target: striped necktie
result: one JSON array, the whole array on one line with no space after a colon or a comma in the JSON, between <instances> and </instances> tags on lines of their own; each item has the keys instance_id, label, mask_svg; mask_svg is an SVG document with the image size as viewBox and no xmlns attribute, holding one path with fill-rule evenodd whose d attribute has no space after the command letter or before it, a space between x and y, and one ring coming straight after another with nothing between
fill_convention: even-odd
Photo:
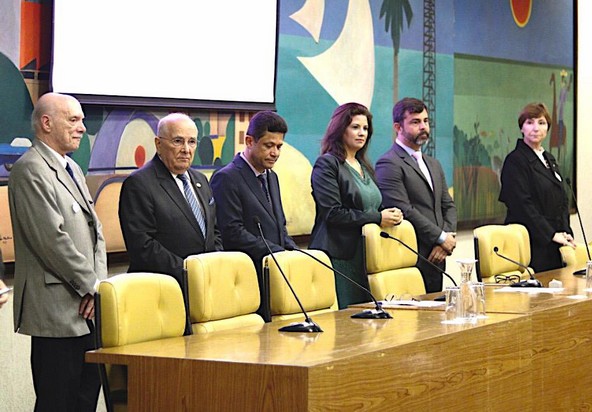
<instances>
[{"instance_id":1,"label":"striped necktie","mask_svg":"<svg viewBox=\"0 0 592 412\"><path fill-rule=\"evenodd\" d=\"M184 174L180 174L176 177L181 180L183 184L183 190L187 201L191 207L192 211L195 216L204 238L206 237L206 226L204 214L194 193L189 185L188 177Z\"/></svg>"}]
</instances>

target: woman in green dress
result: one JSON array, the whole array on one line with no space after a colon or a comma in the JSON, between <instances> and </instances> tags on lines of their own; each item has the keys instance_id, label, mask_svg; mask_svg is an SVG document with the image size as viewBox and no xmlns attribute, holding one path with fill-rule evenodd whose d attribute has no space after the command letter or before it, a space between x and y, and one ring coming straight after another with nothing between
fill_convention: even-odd
<instances>
[{"instance_id":1,"label":"woman in green dress","mask_svg":"<svg viewBox=\"0 0 592 412\"><path fill-rule=\"evenodd\" d=\"M321 155L315 163L311 176L312 192L316 207L315 223L312 232L309 248L323 250L329 255L335 268L366 288L370 288L363 263L361 228L368 223L375 223L383 227L393 226L400 223L403 218L401 211L397 208L381 209L382 200L380 192L375 182L374 171L366 156L367 149L372 135L372 115L366 107L357 103L347 103L338 107L333 114L321 143ZM371 300L367 293L340 276L336 276L336 290L340 309L355 303L367 302Z\"/></svg>"}]
</instances>

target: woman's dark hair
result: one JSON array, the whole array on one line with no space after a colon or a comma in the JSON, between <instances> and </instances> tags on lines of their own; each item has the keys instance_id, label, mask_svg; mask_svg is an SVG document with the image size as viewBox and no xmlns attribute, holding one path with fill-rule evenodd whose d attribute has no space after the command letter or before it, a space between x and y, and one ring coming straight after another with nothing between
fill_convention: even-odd
<instances>
[{"instance_id":1,"label":"woman's dark hair","mask_svg":"<svg viewBox=\"0 0 592 412\"><path fill-rule=\"evenodd\" d=\"M547 108L545 104L541 102L534 102L526 105L522 110L519 115L518 121L519 129L522 129L524 122L528 119L534 119L538 118L542 116L546 119L548 126L548 132L551 128L551 117Z\"/></svg>"},{"instance_id":2,"label":"woman's dark hair","mask_svg":"<svg viewBox=\"0 0 592 412\"><path fill-rule=\"evenodd\" d=\"M368 109L362 104L351 102L339 106L334 111L325 133L321 141L321 154L329 153L335 156L343 163L346 158L346 152L343 141L343 137L347 128L351 123L354 116L361 115L366 116L368 123L368 133L366 141L364 145L356 154L356 158L369 172L374 179L374 170L367 158L366 154L373 132L372 119L372 115Z\"/></svg>"}]
</instances>

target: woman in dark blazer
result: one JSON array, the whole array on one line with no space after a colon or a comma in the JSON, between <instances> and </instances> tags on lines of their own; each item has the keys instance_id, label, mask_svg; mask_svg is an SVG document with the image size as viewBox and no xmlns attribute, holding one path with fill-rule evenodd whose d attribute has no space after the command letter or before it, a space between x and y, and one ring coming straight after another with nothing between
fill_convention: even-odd
<instances>
[{"instance_id":1,"label":"woman in dark blazer","mask_svg":"<svg viewBox=\"0 0 592 412\"><path fill-rule=\"evenodd\" d=\"M334 267L365 287L369 288L368 280L363 265L361 227L368 223L375 223L384 227L393 226L401 222L402 212L396 208L380 210L382 201L380 192L375 182L374 171L366 157L366 153L372 134L372 115L365 106L357 103L348 103L338 107L334 112L321 143L321 155L314 165L311 178L312 192L316 207L316 216L309 247L325 251L331 258ZM369 296L340 276L336 276L336 289L340 309L352 304L369 301Z\"/></svg>"},{"instance_id":2,"label":"woman in dark blazer","mask_svg":"<svg viewBox=\"0 0 592 412\"><path fill-rule=\"evenodd\" d=\"M567 197L555 158L543 148L542 144L550 128L550 115L544 103L530 103L524 107L519 116L518 122L523 138L518 140L515 148L505 159L501 174L501 189L499 200L507 205L506 224L517 223L524 225L529 232L531 251L531 267L537 272L563 267L559 247L566 245L575 246L572 231L569 224L569 214Z\"/></svg>"}]
</instances>

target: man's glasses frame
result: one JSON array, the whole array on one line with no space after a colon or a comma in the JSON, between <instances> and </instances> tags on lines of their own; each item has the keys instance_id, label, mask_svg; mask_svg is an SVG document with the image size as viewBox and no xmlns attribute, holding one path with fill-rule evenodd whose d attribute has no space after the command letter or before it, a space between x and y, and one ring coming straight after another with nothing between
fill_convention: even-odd
<instances>
[{"instance_id":1,"label":"man's glasses frame","mask_svg":"<svg viewBox=\"0 0 592 412\"><path fill-rule=\"evenodd\" d=\"M181 147L187 145L192 148L196 147L198 142L196 138L190 138L186 140L180 137L178 137L168 138L160 136L156 136L160 139L163 139L169 141L175 147Z\"/></svg>"},{"instance_id":2,"label":"man's glasses frame","mask_svg":"<svg viewBox=\"0 0 592 412\"><path fill-rule=\"evenodd\" d=\"M494 277L495 283L501 283L514 284L521 281L521 277L518 275L514 274L512 275L495 275Z\"/></svg>"}]
</instances>

